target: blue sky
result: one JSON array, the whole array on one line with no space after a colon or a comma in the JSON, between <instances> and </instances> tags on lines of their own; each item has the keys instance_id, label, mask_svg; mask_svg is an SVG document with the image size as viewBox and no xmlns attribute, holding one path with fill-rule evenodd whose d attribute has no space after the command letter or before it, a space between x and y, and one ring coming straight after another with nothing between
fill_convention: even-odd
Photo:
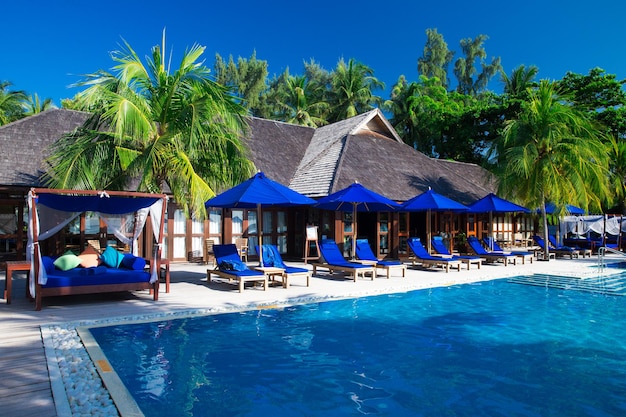
<instances>
[{"instance_id":1,"label":"blue sky","mask_svg":"<svg viewBox=\"0 0 626 417\"><path fill-rule=\"evenodd\" d=\"M155 1L110 0L103 2L71 0L45 1L35 0L3 4L1 24L0 80L13 82L13 88L51 98L59 105L62 98L71 97L79 90L67 87L82 79L81 75L112 67L109 52L118 49L123 37L141 57L148 55L152 46L160 44L163 27L167 29L168 51L172 48L175 67L182 52L195 43L206 46L205 62L212 69L215 55L248 58L256 50L257 58L268 61L270 75L281 73L288 66L292 74L303 73L303 61L314 59L328 70L333 69L340 58L353 58L371 67L388 88L378 94L388 99L388 91L403 73L410 82L417 79L416 61L422 54L428 28L437 28L456 55L461 56L459 40L481 34L489 35L485 47L489 57L500 56L506 73L521 64L539 66L539 78L560 79L569 71L585 74L592 68L600 67L621 79L626 78L626 23L626 1L610 1L578 2L555 0L517 2L487 1L470 2L455 0L440 2L385 0L295 2L291 1ZM492 90L501 93L501 83L496 80L489 85Z\"/></svg>"}]
</instances>

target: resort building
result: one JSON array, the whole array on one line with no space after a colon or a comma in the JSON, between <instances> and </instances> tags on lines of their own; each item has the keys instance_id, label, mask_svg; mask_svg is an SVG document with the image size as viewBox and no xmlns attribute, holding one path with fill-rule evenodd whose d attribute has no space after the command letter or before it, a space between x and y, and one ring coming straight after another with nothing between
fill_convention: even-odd
<instances>
[{"instance_id":1,"label":"resort building","mask_svg":"<svg viewBox=\"0 0 626 417\"><path fill-rule=\"evenodd\" d=\"M377 109L321 128L304 127L265 119L249 118L250 133L244 140L255 167L270 178L312 198L323 197L346 187L356 181L369 189L398 202L403 202L429 189L464 204L470 204L495 190L495 182L488 172L477 165L431 158L404 144L381 111ZM352 213L324 211L313 207L263 210L262 222L257 221L257 213L253 210L215 208L208 210L208 220L187 219L174 201L170 200L167 211L165 256L172 261L203 260L207 238L217 243L234 242L238 238L248 238L251 258L255 256L255 247L258 242L258 223L262 224L264 242L276 244L282 253L294 258L302 258L307 241L305 234L307 225L317 227L318 236L332 238L339 243L348 243L354 238ZM24 258L27 210L25 202L29 188L42 186L39 179L45 168L43 162L48 155L50 145L85 122L90 114L71 110L53 109L0 127L0 260ZM407 253L406 240L409 236L426 237L426 214L422 212L358 212L358 237L368 238L380 256L401 257ZM484 216L447 213L431 213L432 232L450 238L461 232L481 237L488 227ZM61 233L61 246L84 246L88 240L97 239L104 245L116 241L102 222L85 214ZM530 231L532 225L525 218L508 215L493 219L497 234L512 240L514 233ZM343 244L344 255L349 255L350 245Z\"/></svg>"}]
</instances>

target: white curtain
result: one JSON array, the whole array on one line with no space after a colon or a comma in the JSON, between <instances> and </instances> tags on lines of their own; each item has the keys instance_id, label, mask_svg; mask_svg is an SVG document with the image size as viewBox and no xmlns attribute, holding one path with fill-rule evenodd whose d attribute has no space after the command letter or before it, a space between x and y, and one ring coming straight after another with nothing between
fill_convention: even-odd
<instances>
[{"instance_id":1,"label":"white curtain","mask_svg":"<svg viewBox=\"0 0 626 417\"><path fill-rule=\"evenodd\" d=\"M588 215L584 216L565 216L560 219L560 231L562 236L564 236L568 233L574 233L581 236L586 235L590 232L594 232L602 236L606 233L612 235L619 235L620 231L621 217L609 217L605 215Z\"/></svg>"}]
</instances>

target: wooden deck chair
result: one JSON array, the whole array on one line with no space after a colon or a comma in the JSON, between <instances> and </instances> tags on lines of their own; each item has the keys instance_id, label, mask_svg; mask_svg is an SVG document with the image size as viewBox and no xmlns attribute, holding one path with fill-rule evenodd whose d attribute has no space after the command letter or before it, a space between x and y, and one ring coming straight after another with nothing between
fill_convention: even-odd
<instances>
[{"instance_id":1,"label":"wooden deck chair","mask_svg":"<svg viewBox=\"0 0 626 417\"><path fill-rule=\"evenodd\" d=\"M407 244L413 253L414 255L413 264L417 263L422 265L424 267L432 267L430 266L442 267L447 272L449 272L450 268L456 268L459 272L462 264L460 260L448 259L430 255L418 237L412 237L407 239Z\"/></svg>"},{"instance_id":2,"label":"wooden deck chair","mask_svg":"<svg viewBox=\"0 0 626 417\"><path fill-rule=\"evenodd\" d=\"M479 256L463 255L455 255L451 254L446 246L443 241L442 237L438 236L434 236L431 240L432 248L438 253L432 256L440 256L444 257L448 259L458 260L467 265L467 269L469 270L471 265L477 265L478 269L480 269L483 261Z\"/></svg>"},{"instance_id":3,"label":"wooden deck chair","mask_svg":"<svg viewBox=\"0 0 626 417\"><path fill-rule=\"evenodd\" d=\"M265 244L262 245L263 263L263 267L271 267L283 269L282 279L284 288L289 288L291 279L295 277L306 277L306 286L310 286L310 279L312 274L310 270L306 268L295 267L287 265L283 262L282 257L278 249L275 245ZM259 254L259 248L257 245L256 249Z\"/></svg>"},{"instance_id":4,"label":"wooden deck chair","mask_svg":"<svg viewBox=\"0 0 626 417\"><path fill-rule=\"evenodd\" d=\"M240 258L235 244L213 245L216 262L216 269L207 269L207 281L211 283L211 275L216 275L221 278L232 280L236 280L239 284L239 291L243 292L245 282L259 282L263 284L264 291L268 289L268 276L262 272L250 269Z\"/></svg>"},{"instance_id":5,"label":"wooden deck chair","mask_svg":"<svg viewBox=\"0 0 626 417\"><path fill-rule=\"evenodd\" d=\"M504 251L499 245L496 240L491 237L483 237L483 242L487 248L491 248L493 252L501 252L506 254L510 254L514 255L522 260L522 264L525 264L526 260L528 260L532 263L535 255L531 252L525 251Z\"/></svg>"},{"instance_id":6,"label":"wooden deck chair","mask_svg":"<svg viewBox=\"0 0 626 417\"><path fill-rule=\"evenodd\" d=\"M474 236L470 236L467 241L470 247L476 254L487 262L495 262L502 261L505 267L511 262L515 265L518 258L514 255L501 252L491 252L486 250L482 245L478 238Z\"/></svg>"},{"instance_id":7,"label":"wooden deck chair","mask_svg":"<svg viewBox=\"0 0 626 417\"><path fill-rule=\"evenodd\" d=\"M408 267L399 260L380 260L376 257L371 248L367 239L357 239L356 244L356 255L358 259L358 262L368 265L373 265L378 269L382 269L386 271L387 279L389 279L391 271L397 270L401 271L402 277L405 277L406 268Z\"/></svg>"},{"instance_id":8,"label":"wooden deck chair","mask_svg":"<svg viewBox=\"0 0 626 417\"><path fill-rule=\"evenodd\" d=\"M364 278L368 273L373 281L377 269L371 265L363 265L362 263L346 261L335 241L331 239L323 239L319 244L320 255L324 262L312 262L314 276L317 272L317 268L322 267L328 269L331 274L337 271L350 274L356 283L358 275Z\"/></svg>"}]
</instances>

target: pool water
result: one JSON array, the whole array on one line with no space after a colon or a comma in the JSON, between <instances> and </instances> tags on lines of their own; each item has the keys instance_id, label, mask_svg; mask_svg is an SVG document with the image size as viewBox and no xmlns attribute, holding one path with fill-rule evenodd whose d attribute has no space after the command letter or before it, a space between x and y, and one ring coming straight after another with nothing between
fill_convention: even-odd
<instances>
[{"instance_id":1,"label":"pool water","mask_svg":"<svg viewBox=\"0 0 626 417\"><path fill-rule=\"evenodd\" d=\"M147 323L95 328L90 330L146 416L473 416L626 416L626 298L516 284L500 280L490 282L280 308Z\"/></svg>"}]
</instances>

